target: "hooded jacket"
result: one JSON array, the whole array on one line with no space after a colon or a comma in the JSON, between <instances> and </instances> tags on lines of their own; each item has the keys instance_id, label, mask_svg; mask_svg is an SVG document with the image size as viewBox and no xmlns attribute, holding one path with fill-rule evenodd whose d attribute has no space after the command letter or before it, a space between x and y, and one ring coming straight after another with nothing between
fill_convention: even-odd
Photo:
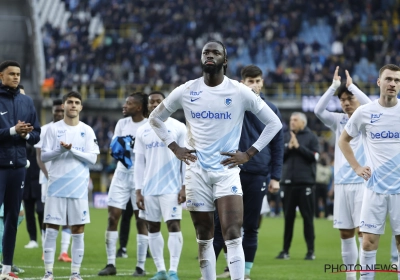
<instances>
[{"instance_id":1,"label":"hooded jacket","mask_svg":"<svg viewBox=\"0 0 400 280\"><path fill-rule=\"evenodd\" d=\"M314 185L316 181L316 163L319 157L319 144L317 136L306 126L304 129L297 132L296 137L299 144L298 148L289 149L288 144L291 138L290 131L286 132L284 138L285 145L284 152L284 156L283 171L281 180L281 184L298 186L305 185Z\"/></svg>"},{"instance_id":2,"label":"hooded jacket","mask_svg":"<svg viewBox=\"0 0 400 280\"><path fill-rule=\"evenodd\" d=\"M283 160L283 153L284 145L282 128L275 136L267 146L247 162L240 166L241 170L242 171L259 175L264 175L276 180L279 181L281 177ZM253 113L246 111L244 117L241 136L239 144L239 151L245 151L256 142L265 127L265 126ZM273 103L264 100L261 94L261 97L267 104L277 115L281 119L280 113L277 107Z\"/></svg>"},{"instance_id":3,"label":"hooded jacket","mask_svg":"<svg viewBox=\"0 0 400 280\"><path fill-rule=\"evenodd\" d=\"M33 101L30 97L20 93L19 88L15 89L11 88L0 83L0 168L14 168L23 167L27 164L26 142L33 146L35 144L40 141L40 127ZM13 135L10 134L10 128L14 127L18 122L19 120L32 125L34 129L29 134L29 139L27 140L17 134Z\"/></svg>"}]
</instances>

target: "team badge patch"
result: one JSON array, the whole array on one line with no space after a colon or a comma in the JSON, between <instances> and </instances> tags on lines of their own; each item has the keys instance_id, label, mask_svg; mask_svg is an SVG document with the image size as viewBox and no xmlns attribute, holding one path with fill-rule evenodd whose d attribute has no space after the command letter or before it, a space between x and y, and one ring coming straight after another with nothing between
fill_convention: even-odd
<instances>
[{"instance_id":1,"label":"team badge patch","mask_svg":"<svg viewBox=\"0 0 400 280\"><path fill-rule=\"evenodd\" d=\"M85 135L85 133L83 132L81 132L81 137L84 137Z\"/></svg>"},{"instance_id":2,"label":"team badge patch","mask_svg":"<svg viewBox=\"0 0 400 280\"><path fill-rule=\"evenodd\" d=\"M229 107L232 103L232 99L230 98L226 98L224 102L225 105Z\"/></svg>"}]
</instances>

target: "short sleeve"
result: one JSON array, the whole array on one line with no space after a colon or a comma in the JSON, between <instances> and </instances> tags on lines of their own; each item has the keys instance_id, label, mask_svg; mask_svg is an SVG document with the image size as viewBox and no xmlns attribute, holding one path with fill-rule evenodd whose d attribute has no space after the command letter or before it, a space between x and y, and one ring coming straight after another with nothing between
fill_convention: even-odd
<instances>
[{"instance_id":1,"label":"short sleeve","mask_svg":"<svg viewBox=\"0 0 400 280\"><path fill-rule=\"evenodd\" d=\"M346 132L352 137L354 138L354 137L358 136L360 129L361 131L362 119L362 107L360 107L356 109L356 110L348 121L345 127Z\"/></svg>"},{"instance_id":2,"label":"short sleeve","mask_svg":"<svg viewBox=\"0 0 400 280\"><path fill-rule=\"evenodd\" d=\"M164 105L167 110L172 113L173 112L177 111L177 110L182 108L182 104L181 100L182 100L183 89L185 88L185 84L182 85L174 89L163 102Z\"/></svg>"},{"instance_id":3,"label":"short sleeve","mask_svg":"<svg viewBox=\"0 0 400 280\"><path fill-rule=\"evenodd\" d=\"M113 137L118 136L124 136L120 134L122 134L121 125L122 119L120 119L117 123L115 128Z\"/></svg>"},{"instance_id":4,"label":"short sleeve","mask_svg":"<svg viewBox=\"0 0 400 280\"><path fill-rule=\"evenodd\" d=\"M36 148L37 148L41 149L43 144L43 140L45 136L48 126L46 126L48 125L44 126L41 128L40 139L38 143L33 146Z\"/></svg>"},{"instance_id":5,"label":"short sleeve","mask_svg":"<svg viewBox=\"0 0 400 280\"><path fill-rule=\"evenodd\" d=\"M58 140L57 142L55 135L55 130L53 127L53 125L50 125L46 130L45 134L42 139L42 137L41 136L41 141L42 143L40 147L43 153L44 152L48 152L53 150L54 149L53 146L56 141L59 146Z\"/></svg>"},{"instance_id":6,"label":"short sleeve","mask_svg":"<svg viewBox=\"0 0 400 280\"><path fill-rule=\"evenodd\" d=\"M246 111L250 111L254 114L257 114L266 104L261 98L260 96L255 93L255 92L245 85L241 83L239 85L239 89L241 93L243 104Z\"/></svg>"},{"instance_id":7,"label":"short sleeve","mask_svg":"<svg viewBox=\"0 0 400 280\"><path fill-rule=\"evenodd\" d=\"M136 154L144 154L145 147L144 143L142 139L142 137L144 130L142 129L143 125L142 127L139 127L136 133L135 143L133 152Z\"/></svg>"}]
</instances>

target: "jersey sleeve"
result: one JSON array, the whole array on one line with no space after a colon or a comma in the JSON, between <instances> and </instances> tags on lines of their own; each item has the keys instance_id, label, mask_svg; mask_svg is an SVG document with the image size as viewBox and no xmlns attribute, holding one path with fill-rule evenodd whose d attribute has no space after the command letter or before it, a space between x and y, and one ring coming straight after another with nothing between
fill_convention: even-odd
<instances>
[{"instance_id":1,"label":"jersey sleeve","mask_svg":"<svg viewBox=\"0 0 400 280\"><path fill-rule=\"evenodd\" d=\"M334 130L336 129L337 119L337 113L331 112L326 109L330 101L336 90L336 89L333 85L328 88L328 89L320 98L315 107L314 110L315 115L324 123L324 125Z\"/></svg>"},{"instance_id":2,"label":"jersey sleeve","mask_svg":"<svg viewBox=\"0 0 400 280\"><path fill-rule=\"evenodd\" d=\"M135 143L133 152L136 154L144 154L145 149L145 145L142 139L143 131L145 131L141 128L144 126L140 126L142 127L139 127L136 133Z\"/></svg>"},{"instance_id":3,"label":"jersey sleeve","mask_svg":"<svg viewBox=\"0 0 400 280\"><path fill-rule=\"evenodd\" d=\"M352 115L345 127L346 132L352 137L354 138L354 137L358 136L359 132L362 128L362 114L363 106L361 106L356 109L356 110Z\"/></svg>"},{"instance_id":4,"label":"jersey sleeve","mask_svg":"<svg viewBox=\"0 0 400 280\"><path fill-rule=\"evenodd\" d=\"M167 98L163 100L163 103L165 107L168 111L172 113L182 108L182 97L183 89L185 88L185 84L176 88L169 94Z\"/></svg>"},{"instance_id":5,"label":"jersey sleeve","mask_svg":"<svg viewBox=\"0 0 400 280\"><path fill-rule=\"evenodd\" d=\"M38 143L33 146L36 148L40 148L41 150L43 143L43 139L45 136L48 126L46 125L42 127L41 128L40 139Z\"/></svg>"},{"instance_id":6,"label":"jersey sleeve","mask_svg":"<svg viewBox=\"0 0 400 280\"><path fill-rule=\"evenodd\" d=\"M254 114L256 114L267 104L261 99L262 98L258 95L248 87L243 84L239 83L239 89L241 93L242 99L243 104L246 111L250 111Z\"/></svg>"},{"instance_id":7,"label":"jersey sleeve","mask_svg":"<svg viewBox=\"0 0 400 280\"><path fill-rule=\"evenodd\" d=\"M41 146L40 148L42 149L42 153L52 151L54 148L55 142L57 142L57 140L54 127L51 124L46 130L46 131L43 137ZM58 142L58 146L60 146L59 144Z\"/></svg>"},{"instance_id":8,"label":"jersey sleeve","mask_svg":"<svg viewBox=\"0 0 400 280\"><path fill-rule=\"evenodd\" d=\"M97 138L92 128L91 127L87 127L87 130L89 137L88 141L86 143L86 150L88 153L99 154L100 154L99 147L98 143Z\"/></svg>"},{"instance_id":9,"label":"jersey sleeve","mask_svg":"<svg viewBox=\"0 0 400 280\"><path fill-rule=\"evenodd\" d=\"M119 120L116 125L114 132L113 138L117 136L124 136L120 134L122 134L122 130L121 125L122 120Z\"/></svg>"}]
</instances>

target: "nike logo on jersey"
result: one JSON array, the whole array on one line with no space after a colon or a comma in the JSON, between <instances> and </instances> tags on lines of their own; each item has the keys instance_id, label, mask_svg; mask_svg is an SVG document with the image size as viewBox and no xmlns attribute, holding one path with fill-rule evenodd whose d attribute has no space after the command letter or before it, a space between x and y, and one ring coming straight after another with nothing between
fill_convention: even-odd
<instances>
[{"instance_id":1,"label":"nike logo on jersey","mask_svg":"<svg viewBox=\"0 0 400 280\"><path fill-rule=\"evenodd\" d=\"M371 118L370 123L374 123L378 121L383 114L384 113L379 113L381 114L371 114Z\"/></svg>"},{"instance_id":2,"label":"nike logo on jersey","mask_svg":"<svg viewBox=\"0 0 400 280\"><path fill-rule=\"evenodd\" d=\"M0 114L3 115L9 112L7 111L5 112L1 112Z\"/></svg>"},{"instance_id":3,"label":"nike logo on jersey","mask_svg":"<svg viewBox=\"0 0 400 280\"><path fill-rule=\"evenodd\" d=\"M193 102L199 99L201 97L197 98L191 98L191 102Z\"/></svg>"}]
</instances>

